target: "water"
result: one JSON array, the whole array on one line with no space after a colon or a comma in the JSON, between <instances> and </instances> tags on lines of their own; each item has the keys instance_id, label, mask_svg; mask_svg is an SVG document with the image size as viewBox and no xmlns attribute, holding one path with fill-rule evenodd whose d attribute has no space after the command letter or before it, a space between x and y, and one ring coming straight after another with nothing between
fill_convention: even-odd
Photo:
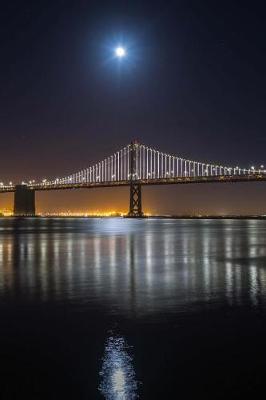
<instances>
[{"instance_id":1,"label":"water","mask_svg":"<svg viewBox=\"0 0 266 400\"><path fill-rule=\"evenodd\" d=\"M189 399L196 398L215 399L243 395L254 396L259 389L263 389L266 363L265 337L266 329L266 221L258 220L138 220L116 219L0 219L0 380L0 399L106 399L110 400L145 399Z\"/></svg>"}]
</instances>

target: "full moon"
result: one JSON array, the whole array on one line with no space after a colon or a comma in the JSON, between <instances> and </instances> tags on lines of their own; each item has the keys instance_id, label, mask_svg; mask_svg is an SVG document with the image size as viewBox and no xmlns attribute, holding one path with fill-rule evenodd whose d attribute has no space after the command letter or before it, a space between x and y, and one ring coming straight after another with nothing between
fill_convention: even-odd
<instances>
[{"instance_id":1,"label":"full moon","mask_svg":"<svg viewBox=\"0 0 266 400\"><path fill-rule=\"evenodd\" d=\"M121 48L120 46L116 48L115 51L115 55L120 58L124 57L126 55L126 51L122 46Z\"/></svg>"}]
</instances>

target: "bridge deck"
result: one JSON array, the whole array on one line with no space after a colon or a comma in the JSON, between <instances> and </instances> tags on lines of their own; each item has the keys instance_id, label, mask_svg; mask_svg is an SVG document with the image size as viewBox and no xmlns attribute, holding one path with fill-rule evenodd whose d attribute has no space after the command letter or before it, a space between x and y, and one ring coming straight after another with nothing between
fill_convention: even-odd
<instances>
[{"instance_id":1,"label":"bridge deck","mask_svg":"<svg viewBox=\"0 0 266 400\"><path fill-rule=\"evenodd\" d=\"M266 174L251 174L249 175L231 175L214 176L192 177L179 177L167 178L145 179L139 179L135 182L140 184L144 186L153 185L189 184L210 183L224 183L251 182L255 182L266 181ZM75 189L89 189L111 187L119 187L130 186L131 181L125 180L123 181L118 181L90 183L61 184L40 184L28 185L29 188L36 191L66 190ZM8 186L0 188L0 193L9 193L15 191L15 186Z\"/></svg>"}]
</instances>

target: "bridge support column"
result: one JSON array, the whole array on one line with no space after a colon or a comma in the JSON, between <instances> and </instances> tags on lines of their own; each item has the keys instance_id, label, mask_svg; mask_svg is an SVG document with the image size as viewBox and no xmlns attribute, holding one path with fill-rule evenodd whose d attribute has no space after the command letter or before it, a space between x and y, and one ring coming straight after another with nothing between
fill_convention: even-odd
<instances>
[{"instance_id":1,"label":"bridge support column","mask_svg":"<svg viewBox=\"0 0 266 400\"><path fill-rule=\"evenodd\" d=\"M141 185L142 184L132 182L130 186L130 205L129 210L128 217L141 217L143 216L142 207Z\"/></svg>"},{"instance_id":2,"label":"bridge support column","mask_svg":"<svg viewBox=\"0 0 266 400\"><path fill-rule=\"evenodd\" d=\"M29 188L25 185L16 185L15 189L14 198L14 215L17 216L35 216L35 192L34 190Z\"/></svg>"},{"instance_id":3,"label":"bridge support column","mask_svg":"<svg viewBox=\"0 0 266 400\"><path fill-rule=\"evenodd\" d=\"M143 217L142 206L141 189L141 185L138 181L139 177L137 166L137 152L139 144L135 141L134 140L131 144L130 152L130 181L131 179L130 188L130 203L128 217Z\"/></svg>"}]
</instances>

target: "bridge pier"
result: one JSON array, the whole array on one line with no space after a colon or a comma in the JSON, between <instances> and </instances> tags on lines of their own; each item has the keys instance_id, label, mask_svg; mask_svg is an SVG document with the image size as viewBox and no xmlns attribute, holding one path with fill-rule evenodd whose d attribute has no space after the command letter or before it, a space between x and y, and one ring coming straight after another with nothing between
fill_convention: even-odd
<instances>
[{"instance_id":1,"label":"bridge pier","mask_svg":"<svg viewBox=\"0 0 266 400\"><path fill-rule=\"evenodd\" d=\"M128 217L143 217L142 207L141 184L137 182L139 178L138 174L137 163L137 151L139 144L137 141L133 141L130 146L130 181L131 179L130 186L130 203Z\"/></svg>"},{"instance_id":2,"label":"bridge pier","mask_svg":"<svg viewBox=\"0 0 266 400\"><path fill-rule=\"evenodd\" d=\"M130 186L130 205L129 210L128 217L143 217L142 206L141 186L141 184L134 182L132 182Z\"/></svg>"},{"instance_id":3,"label":"bridge pier","mask_svg":"<svg viewBox=\"0 0 266 400\"><path fill-rule=\"evenodd\" d=\"M17 216L35 216L35 190L31 189L26 185L16 185L14 195L14 215Z\"/></svg>"}]
</instances>

